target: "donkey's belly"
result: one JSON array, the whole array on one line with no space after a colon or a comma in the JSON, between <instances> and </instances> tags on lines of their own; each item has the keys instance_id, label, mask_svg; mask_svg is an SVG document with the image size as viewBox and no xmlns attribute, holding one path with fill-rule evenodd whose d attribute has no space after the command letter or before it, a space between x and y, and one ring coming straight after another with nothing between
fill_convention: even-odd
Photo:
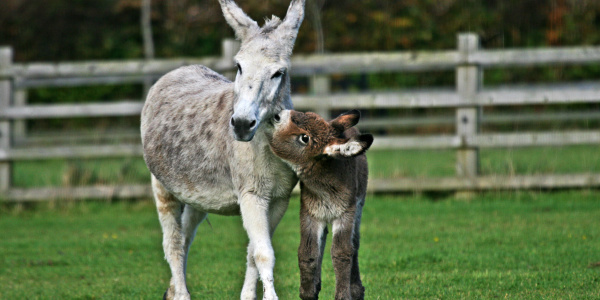
<instances>
[{"instance_id":1,"label":"donkey's belly","mask_svg":"<svg viewBox=\"0 0 600 300\"><path fill-rule=\"evenodd\" d=\"M189 195L176 195L177 198L198 210L221 215L240 215L240 208L238 202L238 198L234 190L230 189L205 187L201 192L195 191Z\"/></svg>"}]
</instances>

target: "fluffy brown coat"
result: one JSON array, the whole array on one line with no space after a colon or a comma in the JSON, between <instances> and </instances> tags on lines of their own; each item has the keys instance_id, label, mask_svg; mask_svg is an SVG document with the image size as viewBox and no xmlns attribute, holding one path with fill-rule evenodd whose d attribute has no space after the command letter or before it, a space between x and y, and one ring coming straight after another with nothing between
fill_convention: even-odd
<instances>
[{"instance_id":1,"label":"fluffy brown coat","mask_svg":"<svg viewBox=\"0 0 600 300\"><path fill-rule=\"evenodd\" d=\"M331 252L336 278L335 299L364 299L364 289L360 277L358 262L358 253L360 236L359 232L366 191L368 174L367 160L364 154L374 140L370 134L359 134L358 130L351 127L358 123L360 115L357 110L343 114L329 123L315 113L304 113L293 111L284 111L274 117L275 132L269 138L272 151L290 165L299 177L301 185L301 241L298 252L299 265L301 275L300 298L305 299L317 299L321 286L321 266L327 231L327 224L332 223L333 241Z\"/></svg>"}]
</instances>

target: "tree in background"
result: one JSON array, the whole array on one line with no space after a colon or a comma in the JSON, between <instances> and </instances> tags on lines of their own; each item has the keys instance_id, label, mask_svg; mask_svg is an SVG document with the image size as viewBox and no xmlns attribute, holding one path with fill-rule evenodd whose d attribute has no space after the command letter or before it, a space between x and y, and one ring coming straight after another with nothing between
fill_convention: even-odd
<instances>
[{"instance_id":1,"label":"tree in background","mask_svg":"<svg viewBox=\"0 0 600 300\"><path fill-rule=\"evenodd\" d=\"M307 17L297 41L296 52L310 53L316 50L322 37L325 51L336 52L377 51L454 48L457 32L471 31L480 34L484 47L524 47L550 45L600 44L600 1L590 0L406 0L400 1L378 0L308 0ZM0 44L14 46L17 61L42 61L140 58L144 56L141 30L139 24L141 0L49 0L45 1L25 0L1 0L0 5ZM153 0L151 17L157 57L217 55L220 51L220 39L233 36L223 19L216 0ZM240 6L254 18L260 19L274 13L282 18L285 14L289 0L238 0Z\"/></svg>"}]
</instances>

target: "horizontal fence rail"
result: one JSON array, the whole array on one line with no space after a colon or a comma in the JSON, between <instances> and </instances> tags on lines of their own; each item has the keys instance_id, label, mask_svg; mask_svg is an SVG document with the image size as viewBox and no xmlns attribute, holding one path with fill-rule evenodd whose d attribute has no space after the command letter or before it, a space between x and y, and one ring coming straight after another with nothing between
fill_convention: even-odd
<instances>
[{"instance_id":1,"label":"horizontal fence rail","mask_svg":"<svg viewBox=\"0 0 600 300\"><path fill-rule=\"evenodd\" d=\"M453 125L457 132L451 135L377 136L372 149L455 149L457 153L457 176L445 178L417 178L373 179L370 183L370 192L480 190L543 188L576 188L600 186L600 174L591 174L507 176L482 176L478 170L478 148L557 146L600 143L600 130L566 130L554 132L479 133L481 124L502 124L520 122L543 122L579 120L600 120L600 112L594 111L482 115L481 108L488 107L590 103L600 103L600 81L589 81L484 87L481 80L484 69L541 66L595 64L600 63L600 47L594 46L553 48L488 50L479 48L478 36L471 34L460 34L458 40L458 50L296 55L292 58L292 76L309 76L311 93L292 95L295 108L301 110L312 110L328 116L332 110L361 109L385 109L446 108L456 112L454 116L425 116L421 118L365 118L358 127L365 128L410 127L435 124L448 126ZM178 67L199 63L232 78L235 69L232 58L240 44L226 40L222 57L147 60L40 63L12 63L12 54L8 48L0 49L0 153L0 194L0 198L24 201L52 198L98 198L151 197L148 185L18 189L10 185L11 165L13 161L65 158L139 157L142 153L138 132L115 133L115 138L127 140L118 144L82 145L65 145L73 141L73 137L54 138L34 135L27 138L12 135L12 125L31 119L139 116L144 102L136 99L80 104L26 105L26 93L28 89L43 87L65 87L87 85L142 83L150 78L154 80ZM330 74L345 74L395 72L433 72L438 71L456 71L456 88L330 93ZM55 144L43 146L27 143L36 140ZM29 146L16 148L16 144Z\"/></svg>"},{"instance_id":2,"label":"horizontal fence rail","mask_svg":"<svg viewBox=\"0 0 600 300\"><path fill-rule=\"evenodd\" d=\"M330 94L326 96L310 95L292 95L295 109L306 110L322 106L332 109L342 109L355 108L364 109L387 108L420 108L476 106L507 106L553 104L591 103L600 102L600 82L585 82L583 83L542 85L522 86L505 86L483 90L472 100L461 99L457 93L449 89L441 90L413 90ZM30 119L88 117L126 116L139 115L143 106L143 102L138 100L127 100L109 103L45 105L31 105L19 107L10 107L0 112L0 119Z\"/></svg>"},{"instance_id":3,"label":"horizontal fence rail","mask_svg":"<svg viewBox=\"0 0 600 300\"><path fill-rule=\"evenodd\" d=\"M488 148L513 147L554 146L562 146L600 143L600 131L566 131L558 133L522 133L500 134L482 134L471 136L465 139L452 135L420 136L409 136L405 137L397 136L376 136L371 149L378 150L423 149L454 149L467 147ZM40 148L31 147L22 149L13 149L9 151L0 150L0 161L10 161L67 158L90 158L113 157L142 156L142 146L137 144L100 145L90 146L47 146Z\"/></svg>"},{"instance_id":4,"label":"horizontal fence rail","mask_svg":"<svg viewBox=\"0 0 600 300\"><path fill-rule=\"evenodd\" d=\"M370 179L367 190L372 193L379 192L394 192L403 191L424 192L428 191L441 192L450 192L459 190L480 191L499 191L529 189L585 188L595 188L600 186L600 174L548 174L543 175L511 176L480 176L476 178L459 178L455 177L423 178L377 179ZM137 184L135 185L109 186L104 185L81 187L42 188L14 188L8 191L6 198L16 202L31 201L101 199L136 198L152 198L152 190L150 184ZM299 194L299 185L293 189L293 194Z\"/></svg>"},{"instance_id":5,"label":"horizontal fence rail","mask_svg":"<svg viewBox=\"0 0 600 300\"><path fill-rule=\"evenodd\" d=\"M587 64L600 62L600 47L566 47L551 49L478 50L463 57L458 51L417 51L388 53L384 52L376 53L347 53L303 55L295 55L292 59L292 74L296 76L304 76L318 74L357 73L369 73L413 71L421 72L426 71L452 70L460 65L479 65L485 68L550 65L557 64L569 65L576 64ZM38 78L118 76L129 76L136 75L141 76L163 74L178 67L195 64L201 64L219 72L226 72L234 69L233 61L219 57L198 59L180 59L115 61L111 62L100 61L95 62L51 63L14 64L12 68L0 70L0 77L29 79Z\"/></svg>"}]
</instances>

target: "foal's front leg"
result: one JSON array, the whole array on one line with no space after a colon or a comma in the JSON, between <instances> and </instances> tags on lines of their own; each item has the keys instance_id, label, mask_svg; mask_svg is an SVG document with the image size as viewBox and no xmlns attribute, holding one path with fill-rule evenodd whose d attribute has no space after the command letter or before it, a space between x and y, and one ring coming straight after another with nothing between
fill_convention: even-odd
<instances>
[{"instance_id":1,"label":"foal's front leg","mask_svg":"<svg viewBox=\"0 0 600 300\"><path fill-rule=\"evenodd\" d=\"M317 295L318 295L321 289L322 280L321 279L322 268L322 264L327 237L328 231L327 225L325 224L324 223L324 228L322 232L320 241L319 246L320 244L320 250L318 264L316 274L316 289Z\"/></svg>"},{"instance_id":2,"label":"foal's front leg","mask_svg":"<svg viewBox=\"0 0 600 300\"><path fill-rule=\"evenodd\" d=\"M250 295L252 290L252 277L256 277L253 266L257 270L263 285L263 299L269 300L278 299L274 287L273 269L275 261L274 252L272 247L268 212L269 208L269 201L250 193L245 193L240 199L240 209L242 217L243 225L249 237L248 258L248 269L246 275L246 279L241 297L254 299L256 295Z\"/></svg>"},{"instance_id":3,"label":"foal's front leg","mask_svg":"<svg viewBox=\"0 0 600 300\"><path fill-rule=\"evenodd\" d=\"M322 258L322 250L325 242L323 237L326 233L326 223L311 216L305 209L301 209L300 215L301 235L300 245L298 251L298 259L301 279L300 288L300 299L318 299L320 279L320 270Z\"/></svg>"},{"instance_id":4,"label":"foal's front leg","mask_svg":"<svg viewBox=\"0 0 600 300\"><path fill-rule=\"evenodd\" d=\"M335 298L336 300L347 299L352 299L350 286L352 263L354 251L353 246L354 214L351 215L353 216L345 215L338 219L334 220L332 225L333 237L331 253L336 280Z\"/></svg>"}]
</instances>

